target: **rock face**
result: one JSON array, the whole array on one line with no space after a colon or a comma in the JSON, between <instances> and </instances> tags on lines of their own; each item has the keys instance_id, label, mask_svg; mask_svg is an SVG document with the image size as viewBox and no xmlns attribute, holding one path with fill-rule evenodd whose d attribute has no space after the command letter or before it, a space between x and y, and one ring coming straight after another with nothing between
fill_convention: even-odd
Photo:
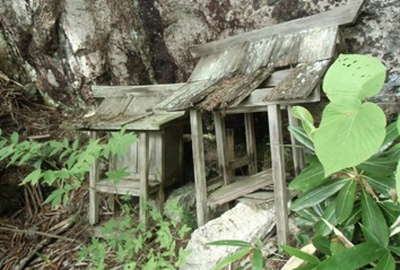
<instances>
[{"instance_id":1,"label":"rock face","mask_svg":"<svg viewBox=\"0 0 400 270\"><path fill-rule=\"evenodd\" d=\"M94 83L103 84L141 84L183 81L188 78L195 61L188 52L191 45L222 38L239 32L248 31L269 25L317 13L345 3L349 0L205 0L39 0L0 0L0 71L23 85L33 84L50 105L66 104L70 106L83 105L90 93L89 86ZM344 28L344 36L351 52L372 54L381 57L392 73L400 72L400 2L396 0L367 0L356 26Z\"/></svg>"},{"instance_id":2,"label":"rock face","mask_svg":"<svg viewBox=\"0 0 400 270\"><path fill-rule=\"evenodd\" d=\"M235 207L227 211L220 217L209 222L192 233L191 239L185 250L190 250L191 252L187 259L186 264L180 270L207 270L212 269L218 261L235 251L239 247L219 246L210 246L206 243L219 240L240 240L249 242L253 242L259 239L263 239L271 231L275 224L275 218L273 206L262 207L250 206L243 203L238 203Z\"/></svg>"}]
</instances>

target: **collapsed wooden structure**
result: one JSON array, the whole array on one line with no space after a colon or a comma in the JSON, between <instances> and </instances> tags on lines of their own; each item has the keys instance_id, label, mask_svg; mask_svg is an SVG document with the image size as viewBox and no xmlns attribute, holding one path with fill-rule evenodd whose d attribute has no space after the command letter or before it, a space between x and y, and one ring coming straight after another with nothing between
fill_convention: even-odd
<instances>
[{"instance_id":1,"label":"collapsed wooden structure","mask_svg":"<svg viewBox=\"0 0 400 270\"><path fill-rule=\"evenodd\" d=\"M164 200L164 188L182 178L183 147L182 140L183 136L182 119L184 112L157 112L153 110L154 106L173 91L182 85L178 84L165 85L135 86L93 86L94 97L104 99L93 116L86 120L81 129L90 130L93 137L96 137L99 132L120 130L123 128L128 131L134 131L139 135L139 140L131 145L127 154L121 157L111 156L109 160L109 171L126 168L129 175L117 183L109 179L102 179L99 173L98 160L93 166L89 176L90 182L89 220L92 225L99 221L99 206L98 197L100 193L118 194L122 195L126 194L139 197L140 203L140 218L145 224L146 220L146 203L152 193L158 193L158 201L161 207Z\"/></svg>"},{"instance_id":2,"label":"collapsed wooden structure","mask_svg":"<svg viewBox=\"0 0 400 270\"><path fill-rule=\"evenodd\" d=\"M293 104L317 102L320 100L320 81L329 64L336 54L337 45L341 40L338 26L354 22L364 1L353 1L349 4L320 14L272 26L202 45L193 48L192 53L200 59L188 82L167 99L156 106L160 109L170 111L190 110L190 118L195 178L198 224L202 225L207 221L208 207L225 203L273 183L277 224L278 241L282 244L286 243L288 236L288 197L286 183L281 114L281 109L288 108ZM218 158L220 173L225 185L209 193L208 187L211 183L206 180L203 136L202 115L204 111L212 112L215 125ZM254 112L268 112L269 134L271 149L272 168L261 172L257 170L255 137L253 116ZM233 138L225 128L225 115L244 113L246 144L246 156L232 159L232 149L229 145ZM297 169L302 166L302 152L294 147L293 155ZM235 168L248 166L249 177L238 177L234 175ZM296 126L296 120L289 114L290 123ZM295 144L293 137L291 142Z\"/></svg>"},{"instance_id":3,"label":"collapsed wooden structure","mask_svg":"<svg viewBox=\"0 0 400 270\"><path fill-rule=\"evenodd\" d=\"M156 185L161 195L163 186L166 182L165 150L168 133L178 132L171 136L178 139L181 133L175 129L167 130L168 125L173 125L186 111L190 111L190 119L193 155L198 224L203 225L208 219L208 207L225 203L273 183L277 224L278 243L285 244L288 237L288 199L283 146L282 109L290 111L290 107L294 104L318 102L320 98L320 80L337 52L338 44L342 43L339 26L354 22L363 4L363 0L356 0L345 6L312 16L272 26L194 47L191 53L200 59L188 81L182 84L146 86L94 87L95 95L107 98L100 106L96 115L108 118L104 120L100 117L84 128L88 130L117 130L123 127L139 132L141 140L131 153L137 153L136 157L130 157L124 162L118 161L119 166L131 167L132 163L140 165L131 173L135 184L124 182L116 186L105 182L98 182L98 168L94 166L90 176L90 219L93 224L98 220L97 192L139 195L141 201L147 200L152 183L149 174L149 157L154 151L161 156L154 166L162 169ZM220 174L224 184L210 193L209 188L214 182L206 179L202 117L204 111L212 112L215 125L218 159ZM257 112L267 112L271 150L272 168L259 172L256 160L256 146L253 115ZM244 114L246 145L246 155L236 158L232 152L233 137L231 132L225 128L225 118L226 114ZM299 148L293 147L293 156L297 172L303 166L302 153ZM180 140L170 143L174 147L168 151L168 155L176 155L180 161ZM235 176L235 169L247 165L249 176ZM289 114L289 124L296 125L296 120ZM148 141L154 140L154 147L149 150ZM145 218L145 211L141 209L141 217ZM292 144L296 143L292 137Z\"/></svg>"}]
</instances>

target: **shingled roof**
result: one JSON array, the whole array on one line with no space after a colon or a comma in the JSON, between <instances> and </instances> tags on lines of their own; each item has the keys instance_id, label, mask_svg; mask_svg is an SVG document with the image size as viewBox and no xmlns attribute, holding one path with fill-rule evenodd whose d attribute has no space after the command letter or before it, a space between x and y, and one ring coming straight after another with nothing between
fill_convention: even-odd
<instances>
[{"instance_id":1,"label":"shingled roof","mask_svg":"<svg viewBox=\"0 0 400 270\"><path fill-rule=\"evenodd\" d=\"M193 55L201 57L188 82L166 99L156 106L159 110L176 111L194 108L205 110L213 110L231 108L240 104L256 89L263 84L268 85L268 80L272 80L282 69L286 69L285 76L271 89L263 97L264 101L271 101L304 99L310 96L322 77L335 53L336 43L338 39L338 26L354 22L364 1L359 0L333 10L297 20L275 25L251 32L245 33L221 40L194 47L192 51Z\"/></svg>"}]
</instances>

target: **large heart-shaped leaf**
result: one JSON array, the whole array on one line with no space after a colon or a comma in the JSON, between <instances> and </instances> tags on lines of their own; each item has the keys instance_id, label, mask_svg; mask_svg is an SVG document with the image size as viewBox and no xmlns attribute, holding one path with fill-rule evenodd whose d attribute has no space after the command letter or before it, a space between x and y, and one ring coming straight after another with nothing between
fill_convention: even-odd
<instances>
[{"instance_id":1,"label":"large heart-shaped leaf","mask_svg":"<svg viewBox=\"0 0 400 270\"><path fill-rule=\"evenodd\" d=\"M314 137L315 151L325 170L325 177L340 170L358 165L369 158L378 151L385 137L385 132L386 118L384 112L375 104L367 102L362 105L360 101L354 100L350 102L336 103L328 104L324 110L320 127L314 133Z\"/></svg>"},{"instance_id":2,"label":"large heart-shaped leaf","mask_svg":"<svg viewBox=\"0 0 400 270\"><path fill-rule=\"evenodd\" d=\"M349 55L341 54L329 69L324 77L323 86L324 91L332 102L347 100L352 99L363 100L366 98L376 95L383 87L386 76L386 68L378 58L365 55Z\"/></svg>"}]
</instances>

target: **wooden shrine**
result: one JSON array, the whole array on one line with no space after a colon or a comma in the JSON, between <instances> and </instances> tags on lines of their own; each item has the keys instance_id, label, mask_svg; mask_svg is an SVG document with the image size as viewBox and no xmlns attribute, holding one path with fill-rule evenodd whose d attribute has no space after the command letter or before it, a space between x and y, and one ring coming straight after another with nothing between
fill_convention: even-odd
<instances>
[{"instance_id":1,"label":"wooden shrine","mask_svg":"<svg viewBox=\"0 0 400 270\"><path fill-rule=\"evenodd\" d=\"M127 154L122 157L110 157L109 164L109 169L114 170L126 167L130 175L118 183L115 183L109 179L101 179L97 161L89 174L90 184L89 221L92 225L99 221L99 210L98 193L121 194L127 194L139 197L140 205L140 219L146 223L146 207L143 207L152 193L157 193L160 206L164 199L164 187L173 183L182 178L183 144L182 140L183 136L182 119L184 112L161 112L153 110L155 105L182 85L178 84L168 84L164 85L134 86L93 86L92 88L95 98L105 98L96 110L95 115L86 120L81 129L90 131L94 138L99 131L115 131L124 128L128 131L134 131L139 137L139 141L132 144Z\"/></svg>"},{"instance_id":2,"label":"wooden shrine","mask_svg":"<svg viewBox=\"0 0 400 270\"><path fill-rule=\"evenodd\" d=\"M320 102L320 81L332 60L336 55L337 49L342 39L338 26L354 22L364 1L356 0L345 6L336 8L330 11L234 36L226 39L197 46L192 49L192 54L200 59L189 80L173 94L156 106L162 110L171 111L189 110L190 114L197 208L197 217L199 226L205 224L208 218L207 213L209 206L225 203L273 183L277 224L278 243L285 244L288 237L288 197L283 147L282 109L288 109L294 104ZM202 112L212 112L215 125L219 169L225 185L210 193L207 188L212 182L206 180L203 134ZM267 112L271 150L272 168L259 172L256 163L256 147L253 116L254 112ZM225 118L226 114L244 114L246 145L246 155L232 160L231 145L232 137L225 127ZM293 155L297 171L302 165L302 152L294 147ZM249 176L240 178L234 174L235 168L248 165ZM296 126L296 121L289 115L289 121Z\"/></svg>"}]
</instances>

